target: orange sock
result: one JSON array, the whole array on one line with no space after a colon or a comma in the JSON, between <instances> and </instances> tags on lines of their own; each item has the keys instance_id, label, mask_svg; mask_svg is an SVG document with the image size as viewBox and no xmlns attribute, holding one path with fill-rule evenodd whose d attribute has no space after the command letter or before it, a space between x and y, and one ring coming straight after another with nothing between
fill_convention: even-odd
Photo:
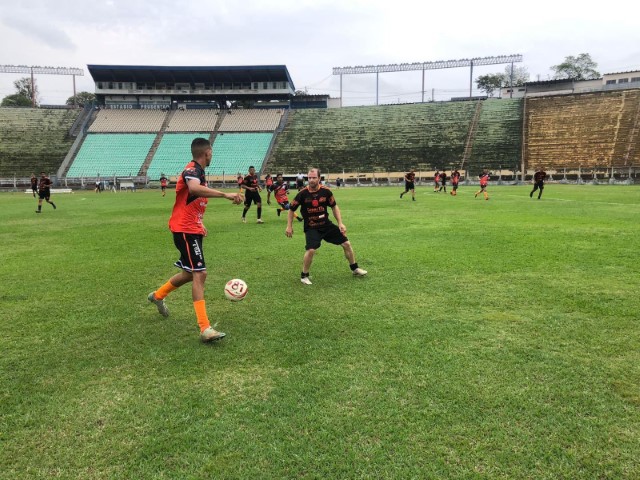
<instances>
[{"instance_id":1,"label":"orange sock","mask_svg":"<svg viewBox=\"0 0 640 480\"><path fill-rule=\"evenodd\" d=\"M200 328L201 332L210 327L210 323L207 316L206 309L205 300L193 301L194 308L196 312L197 322Z\"/></svg>"},{"instance_id":2,"label":"orange sock","mask_svg":"<svg viewBox=\"0 0 640 480\"><path fill-rule=\"evenodd\" d=\"M170 281L168 281L158 289L154 294L155 298L159 300L161 300L167 297L169 293L170 293L178 288L179 287L174 286Z\"/></svg>"}]
</instances>

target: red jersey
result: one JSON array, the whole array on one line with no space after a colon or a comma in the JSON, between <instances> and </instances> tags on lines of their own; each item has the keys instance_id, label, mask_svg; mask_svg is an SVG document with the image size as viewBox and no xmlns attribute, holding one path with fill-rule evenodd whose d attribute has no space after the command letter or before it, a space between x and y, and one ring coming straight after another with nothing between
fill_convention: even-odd
<instances>
[{"instance_id":1,"label":"red jersey","mask_svg":"<svg viewBox=\"0 0 640 480\"><path fill-rule=\"evenodd\" d=\"M485 187L486 187L490 178L489 174L488 173L484 173L480 175L479 174L480 180L480 186Z\"/></svg>"},{"instance_id":2,"label":"red jersey","mask_svg":"<svg viewBox=\"0 0 640 480\"><path fill-rule=\"evenodd\" d=\"M274 193L275 198L278 203L285 203L289 202L288 197L289 186L288 182L275 182L272 186L272 190Z\"/></svg>"},{"instance_id":3,"label":"red jersey","mask_svg":"<svg viewBox=\"0 0 640 480\"><path fill-rule=\"evenodd\" d=\"M460 176L460 174L456 169L451 175L451 180L453 184L458 184Z\"/></svg>"},{"instance_id":4,"label":"red jersey","mask_svg":"<svg viewBox=\"0 0 640 480\"><path fill-rule=\"evenodd\" d=\"M166 187L167 185L167 178L163 176L163 177L160 178L160 182L162 187Z\"/></svg>"},{"instance_id":5,"label":"red jersey","mask_svg":"<svg viewBox=\"0 0 640 480\"><path fill-rule=\"evenodd\" d=\"M268 190L273 186L274 182L272 177L267 177L265 180L265 184Z\"/></svg>"},{"instance_id":6,"label":"red jersey","mask_svg":"<svg viewBox=\"0 0 640 480\"><path fill-rule=\"evenodd\" d=\"M200 165L192 161L185 168L178 180L176 187L176 198L172 213L169 222L169 227L172 232L177 233L187 233L204 235L205 231L202 221L206 208L208 202L207 198L198 197L190 194L188 189L187 180L194 179L199 180L200 185L206 185L205 171Z\"/></svg>"}]
</instances>

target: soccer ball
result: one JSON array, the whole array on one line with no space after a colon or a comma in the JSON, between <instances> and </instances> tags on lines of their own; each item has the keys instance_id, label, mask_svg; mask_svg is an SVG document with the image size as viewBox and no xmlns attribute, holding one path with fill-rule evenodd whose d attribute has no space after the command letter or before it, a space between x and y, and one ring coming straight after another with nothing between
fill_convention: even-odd
<instances>
[{"instance_id":1,"label":"soccer ball","mask_svg":"<svg viewBox=\"0 0 640 480\"><path fill-rule=\"evenodd\" d=\"M246 296L248 289L247 284L243 280L239 279L232 279L226 283L224 291L226 298L232 301L238 301L242 300Z\"/></svg>"}]
</instances>

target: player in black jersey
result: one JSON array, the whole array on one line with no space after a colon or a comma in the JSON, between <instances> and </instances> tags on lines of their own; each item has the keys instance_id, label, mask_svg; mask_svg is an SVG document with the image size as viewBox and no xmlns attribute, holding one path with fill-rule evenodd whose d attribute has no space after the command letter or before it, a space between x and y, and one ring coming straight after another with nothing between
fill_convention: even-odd
<instances>
[{"instance_id":1,"label":"player in black jersey","mask_svg":"<svg viewBox=\"0 0 640 480\"><path fill-rule=\"evenodd\" d=\"M412 195L412 200L415 201L415 170L411 168L410 172L405 173L405 191L400 194L400 198L403 198L403 195L411 191Z\"/></svg>"},{"instance_id":2,"label":"player in black jersey","mask_svg":"<svg viewBox=\"0 0 640 480\"><path fill-rule=\"evenodd\" d=\"M261 197L259 193L262 189L259 185L258 176L256 175L254 166L249 166L249 174L245 177L241 186L246 191L244 203L245 206L242 215L242 222L246 224L246 214L250 207L252 202L256 203L257 211L257 223L260 224L264 223L261 218L262 208Z\"/></svg>"},{"instance_id":3,"label":"player in black jersey","mask_svg":"<svg viewBox=\"0 0 640 480\"><path fill-rule=\"evenodd\" d=\"M546 178L546 172L541 168L535 172L533 179L534 183L534 187L530 194L531 199L536 190L539 190L538 199L540 199L543 192L544 186L544 181Z\"/></svg>"},{"instance_id":4,"label":"player in black jersey","mask_svg":"<svg viewBox=\"0 0 640 480\"><path fill-rule=\"evenodd\" d=\"M295 211L299 206L304 220L304 229L306 240L306 250L303 260L303 266L301 276L301 282L308 285L312 283L309 278L309 272L315 252L320 247L323 240L333 244L342 246L344 252L354 276L366 276L367 271L359 267L355 259L355 255L350 242L345 235L346 227L342 222L340 210L331 191L326 187L320 185L319 169L311 169L308 173L308 186L300 190L291 204L288 216L287 227L285 233L290 239L293 235L293 220ZM331 223L328 210L330 206L338 224Z\"/></svg>"},{"instance_id":5,"label":"player in black jersey","mask_svg":"<svg viewBox=\"0 0 640 480\"><path fill-rule=\"evenodd\" d=\"M41 172L38 190L39 197L37 210L34 212L41 213L42 206L42 202L44 199L47 203L51 204L54 210L56 209L56 205L50 199L50 189L52 182L46 174L45 172Z\"/></svg>"}]
</instances>

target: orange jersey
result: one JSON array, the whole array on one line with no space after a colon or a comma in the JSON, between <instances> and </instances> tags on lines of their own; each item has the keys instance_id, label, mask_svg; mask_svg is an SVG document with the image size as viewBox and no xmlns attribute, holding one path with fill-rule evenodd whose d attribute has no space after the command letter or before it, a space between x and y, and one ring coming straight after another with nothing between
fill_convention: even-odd
<instances>
[{"instance_id":1,"label":"orange jersey","mask_svg":"<svg viewBox=\"0 0 640 480\"><path fill-rule=\"evenodd\" d=\"M169 222L169 227L172 232L177 233L187 233L204 235L205 231L202 221L206 208L208 202L207 198L198 197L190 194L188 189L187 180L194 179L199 180L200 185L206 185L205 172L203 168L198 164L192 161L185 168L178 180L176 187L176 198L172 213Z\"/></svg>"},{"instance_id":2,"label":"orange jersey","mask_svg":"<svg viewBox=\"0 0 640 480\"><path fill-rule=\"evenodd\" d=\"M277 182L272 185L272 190L274 193L275 198L278 203L285 203L289 202L288 197L289 186L287 182Z\"/></svg>"}]
</instances>

